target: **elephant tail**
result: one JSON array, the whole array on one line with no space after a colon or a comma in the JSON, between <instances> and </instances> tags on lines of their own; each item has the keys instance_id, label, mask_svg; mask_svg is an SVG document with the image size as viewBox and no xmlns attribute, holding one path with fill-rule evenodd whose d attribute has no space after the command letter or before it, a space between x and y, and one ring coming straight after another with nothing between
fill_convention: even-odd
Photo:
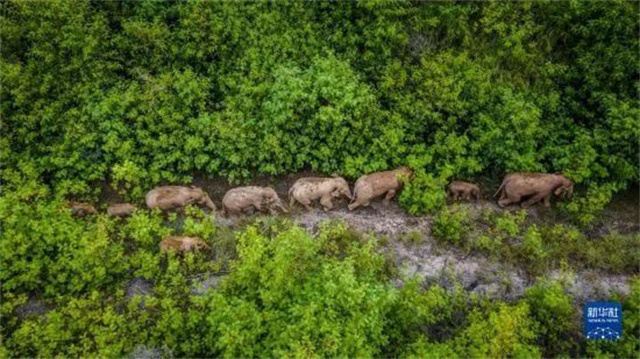
<instances>
[{"instance_id":1,"label":"elephant tail","mask_svg":"<svg viewBox=\"0 0 640 359\"><path fill-rule=\"evenodd\" d=\"M496 192L493 196L494 199L503 189L507 181L503 181L502 183Z\"/></svg>"}]
</instances>

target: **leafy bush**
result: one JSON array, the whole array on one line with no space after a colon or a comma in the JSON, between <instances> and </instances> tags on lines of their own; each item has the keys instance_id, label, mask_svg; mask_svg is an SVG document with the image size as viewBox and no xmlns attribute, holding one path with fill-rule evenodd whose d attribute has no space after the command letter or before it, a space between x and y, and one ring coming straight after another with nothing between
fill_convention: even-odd
<instances>
[{"instance_id":1,"label":"leafy bush","mask_svg":"<svg viewBox=\"0 0 640 359\"><path fill-rule=\"evenodd\" d=\"M638 284L625 303L625 336L618 346L596 343L574 345L575 327L568 338L546 326L559 324L532 306L546 308L568 324L567 300L556 288L532 290L523 301L481 304L466 296L408 282L398 289L388 281L396 271L380 253L376 237L360 235L339 224L326 224L315 237L285 221L268 219L236 232L216 226L212 217L193 207L181 216L139 211L130 218L116 220L102 215L73 219L65 205L70 199L98 202L108 184L128 201L140 203L145 192L159 183L190 183L194 177L220 177L236 183L260 174L279 175L305 170L342 174L352 180L365 173L406 165L416 172L399 196L399 203L412 214L437 212L433 235L468 249L478 249L502 261L521 262L530 272L563 264L637 275L638 235L583 236L573 225L529 227L524 211L486 218L480 231L469 230L463 209L445 210L445 186L452 178L497 178L510 171L563 172L577 183L576 198L559 206L576 224L590 224L614 194L639 182L638 154L638 2L611 2L177 2L11 1L0 3L1 80L0 93L0 156L1 286L0 357L124 357L140 345L187 357L232 356L532 357L554 355L633 357L638 351ZM212 246L212 252L181 255L159 253L158 242L167 234L199 235ZM224 276L204 297L193 294L193 286L206 275ZM127 295L133 278L146 280L154 290L143 297ZM31 305L47 313L23 315Z\"/></svg>"},{"instance_id":2,"label":"leafy bush","mask_svg":"<svg viewBox=\"0 0 640 359\"><path fill-rule=\"evenodd\" d=\"M469 230L469 222L466 207L455 206L451 207L448 207L442 210L435 216L432 229L432 233L435 238L443 241L455 244L460 244L466 234Z\"/></svg>"},{"instance_id":3,"label":"leafy bush","mask_svg":"<svg viewBox=\"0 0 640 359\"><path fill-rule=\"evenodd\" d=\"M622 336L620 340L615 342L603 341L589 341L586 350L587 355L591 357L610 358L635 357L640 350L640 342L638 339L638 334L640 330L640 279L635 278L631 284L631 290L629 294L626 298L623 297L613 298L622 302L622 311L623 321Z\"/></svg>"},{"instance_id":4,"label":"leafy bush","mask_svg":"<svg viewBox=\"0 0 640 359\"><path fill-rule=\"evenodd\" d=\"M221 2L114 5L78 0L72 5L66 2L24 3L16 0L3 3L1 18L2 56L2 175L3 184L15 189L25 183L44 183L60 195L97 196L99 180L118 187L127 198L138 199L149 187L162 182L188 182L196 174L222 177L241 182L255 174L282 174L309 168L324 173L341 173L353 179L364 173L407 164L418 173L399 200L412 214L436 211L445 203L443 187L452 177L498 176L511 171L563 171L586 191L565 208L579 223L589 222L614 194L639 180L637 148L640 131L635 124L638 116L637 81L638 43L637 4L628 2L571 4L417 3L274 4L269 2L233 3Z\"/></svg>"},{"instance_id":5,"label":"leafy bush","mask_svg":"<svg viewBox=\"0 0 640 359\"><path fill-rule=\"evenodd\" d=\"M556 282L551 282L541 281L534 286L526 290L525 299L531 309L531 317L537 322L536 331L538 334L538 342L544 350L543 357L551 357L576 356L578 348L578 338L574 335L581 330L579 318L570 297L564 290L560 284Z\"/></svg>"},{"instance_id":6,"label":"leafy bush","mask_svg":"<svg viewBox=\"0 0 640 359\"><path fill-rule=\"evenodd\" d=\"M521 246L521 252L529 266L530 271L534 273L541 274L546 269L545 260L548 254L542 241L542 237L536 225L534 224L527 229L523 236Z\"/></svg>"},{"instance_id":7,"label":"leafy bush","mask_svg":"<svg viewBox=\"0 0 640 359\"><path fill-rule=\"evenodd\" d=\"M536 335L534 322L529 318L530 310L526 302L511 306L502 303L488 313L474 312L470 315L470 324L455 340L457 346L462 349L463 356L471 358L490 357L494 358L511 357L522 357L531 358L542 357L539 349L535 344Z\"/></svg>"}]
</instances>

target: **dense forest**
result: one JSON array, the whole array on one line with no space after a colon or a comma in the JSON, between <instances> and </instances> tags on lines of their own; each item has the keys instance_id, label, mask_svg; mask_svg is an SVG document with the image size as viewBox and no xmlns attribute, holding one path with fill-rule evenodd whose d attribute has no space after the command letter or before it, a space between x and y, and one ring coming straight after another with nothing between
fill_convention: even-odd
<instances>
[{"instance_id":1,"label":"dense forest","mask_svg":"<svg viewBox=\"0 0 640 359\"><path fill-rule=\"evenodd\" d=\"M592 243L593 223L615 195L638 186L640 179L640 72L640 3L619 1L337 1L3 1L0 5L0 181L2 319L0 357L123 357L142 345L159 350L164 357L637 357L640 350L640 281L636 278L630 295L613 296L624 303L626 333L621 342L584 342L575 301L560 284L544 278L541 266L578 266L637 276L639 235L610 233L598 238L612 254ZM398 204L411 215L434 216L433 235L449 246L527 265L526 271L537 281L517 300L493 300L404 277L402 287L391 284L400 274L385 253L385 237L353 231L339 223L327 223L312 235L288 219L265 217L229 229L212 219L216 215L194 207L179 215L140 211L126 221L101 215L76 219L64 207L69 200L101 203L107 189L138 205L153 186L216 178L240 185L262 175L273 178L305 171L355 180L359 175L401 166L409 166L416 174L399 195ZM509 172L559 172L576 182L574 199L554 204L553 216L563 223L545 226L516 220L508 215L485 220L489 233L475 238L463 210L447 207L445 185L453 179L466 179L494 186ZM157 251L160 237L176 232L203 237L214 248L209 254L163 255ZM225 274L221 284L203 295L192 294L193 278L208 273ZM129 298L126 287L136 277L153 284L152 294ZM22 306L35 301L43 307L41 315L20 315Z\"/></svg>"}]
</instances>

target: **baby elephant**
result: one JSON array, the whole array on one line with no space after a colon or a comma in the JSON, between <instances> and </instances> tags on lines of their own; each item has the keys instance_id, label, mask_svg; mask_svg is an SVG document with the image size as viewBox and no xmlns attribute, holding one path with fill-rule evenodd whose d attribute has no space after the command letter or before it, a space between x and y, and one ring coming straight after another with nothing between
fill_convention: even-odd
<instances>
[{"instance_id":1,"label":"baby elephant","mask_svg":"<svg viewBox=\"0 0 640 359\"><path fill-rule=\"evenodd\" d=\"M110 216L120 217L124 217L132 215L136 208L131 204L127 203L123 203L121 204L113 204L108 207L107 212Z\"/></svg>"},{"instance_id":2,"label":"baby elephant","mask_svg":"<svg viewBox=\"0 0 640 359\"><path fill-rule=\"evenodd\" d=\"M297 202L303 205L308 211L312 211L311 203L318 198L325 211L331 210L333 207L332 199L342 196L353 199L347 181L341 177L326 178L309 177L303 178L296 181L289 191L290 208Z\"/></svg>"},{"instance_id":3,"label":"baby elephant","mask_svg":"<svg viewBox=\"0 0 640 359\"><path fill-rule=\"evenodd\" d=\"M240 187L229 190L222 199L223 210L229 215L238 216L244 211L252 207L259 211L263 212L267 210L272 214L274 214L273 207L277 208L283 212L288 213L274 189L270 187L248 186L244 187Z\"/></svg>"},{"instance_id":4,"label":"baby elephant","mask_svg":"<svg viewBox=\"0 0 640 359\"><path fill-rule=\"evenodd\" d=\"M150 209L158 208L162 210L169 210L174 208L186 206L192 204L204 205L214 211L217 209L208 195L201 189L196 187L172 186L163 186L155 188L148 192L145 198L147 206Z\"/></svg>"},{"instance_id":5,"label":"baby elephant","mask_svg":"<svg viewBox=\"0 0 640 359\"><path fill-rule=\"evenodd\" d=\"M473 199L478 200L480 197L480 190L478 185L471 183L460 181L452 181L448 188L448 193L453 200L458 200L462 199L467 200Z\"/></svg>"},{"instance_id":6,"label":"baby elephant","mask_svg":"<svg viewBox=\"0 0 640 359\"><path fill-rule=\"evenodd\" d=\"M167 252L172 249L181 252L186 252L194 250L206 249L210 249L209 245L201 239L197 237L177 236L168 236L163 239L159 245L162 252Z\"/></svg>"},{"instance_id":7,"label":"baby elephant","mask_svg":"<svg viewBox=\"0 0 640 359\"><path fill-rule=\"evenodd\" d=\"M94 206L90 204L84 203L72 203L70 206L71 212L73 216L78 217L83 217L90 214L97 214L97 212Z\"/></svg>"},{"instance_id":8,"label":"baby elephant","mask_svg":"<svg viewBox=\"0 0 640 359\"><path fill-rule=\"evenodd\" d=\"M402 187L403 185L401 178L410 179L413 173L408 167L401 167L395 170L375 173L362 176L358 179L354 187L354 193L352 203L348 205L349 210L353 210L360 206L368 206L371 200L386 193L384 200L386 206L389 202Z\"/></svg>"}]
</instances>

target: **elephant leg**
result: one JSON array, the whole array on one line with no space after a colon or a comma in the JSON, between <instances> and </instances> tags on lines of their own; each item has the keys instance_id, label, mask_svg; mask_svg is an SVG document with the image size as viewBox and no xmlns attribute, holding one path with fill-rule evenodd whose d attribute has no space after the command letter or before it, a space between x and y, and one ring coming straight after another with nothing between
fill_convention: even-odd
<instances>
[{"instance_id":1,"label":"elephant leg","mask_svg":"<svg viewBox=\"0 0 640 359\"><path fill-rule=\"evenodd\" d=\"M452 190L448 190L448 194L451 199L456 200L458 195L458 193L457 192Z\"/></svg>"},{"instance_id":2,"label":"elephant leg","mask_svg":"<svg viewBox=\"0 0 640 359\"><path fill-rule=\"evenodd\" d=\"M396 192L394 189L392 189L388 191L383 201L383 203L385 206L389 204L390 200L395 196Z\"/></svg>"},{"instance_id":3,"label":"elephant leg","mask_svg":"<svg viewBox=\"0 0 640 359\"><path fill-rule=\"evenodd\" d=\"M525 201L521 203L521 207L523 208L527 208L543 199L544 197L545 196L540 194L536 194L532 196L532 197Z\"/></svg>"},{"instance_id":4,"label":"elephant leg","mask_svg":"<svg viewBox=\"0 0 640 359\"><path fill-rule=\"evenodd\" d=\"M299 200L299 204L300 203L304 206L307 211L311 211L314 209L311 207L311 203L312 201L307 198L306 198Z\"/></svg>"},{"instance_id":5,"label":"elephant leg","mask_svg":"<svg viewBox=\"0 0 640 359\"><path fill-rule=\"evenodd\" d=\"M332 210L333 206L332 202L331 197L332 199L331 195L326 195L321 198L320 202L323 207L324 211Z\"/></svg>"},{"instance_id":6,"label":"elephant leg","mask_svg":"<svg viewBox=\"0 0 640 359\"><path fill-rule=\"evenodd\" d=\"M236 218L240 216L241 215L241 211L237 209L231 209L227 208L226 211L229 217L236 217Z\"/></svg>"},{"instance_id":7,"label":"elephant leg","mask_svg":"<svg viewBox=\"0 0 640 359\"><path fill-rule=\"evenodd\" d=\"M251 205L253 205L257 211L262 212L264 211L264 209L261 204L260 202L255 202Z\"/></svg>"},{"instance_id":8,"label":"elephant leg","mask_svg":"<svg viewBox=\"0 0 640 359\"><path fill-rule=\"evenodd\" d=\"M295 204L297 200L296 199L292 194L290 197L289 208L290 206L292 209Z\"/></svg>"},{"instance_id":9,"label":"elephant leg","mask_svg":"<svg viewBox=\"0 0 640 359\"><path fill-rule=\"evenodd\" d=\"M551 194L550 194L546 196L545 196L543 200L543 205L546 207L550 207L550 200Z\"/></svg>"},{"instance_id":10,"label":"elephant leg","mask_svg":"<svg viewBox=\"0 0 640 359\"><path fill-rule=\"evenodd\" d=\"M516 203L520 201L520 197L514 198L513 199L505 196L501 198L500 198L497 203L502 208L509 205L513 203Z\"/></svg>"}]
</instances>

